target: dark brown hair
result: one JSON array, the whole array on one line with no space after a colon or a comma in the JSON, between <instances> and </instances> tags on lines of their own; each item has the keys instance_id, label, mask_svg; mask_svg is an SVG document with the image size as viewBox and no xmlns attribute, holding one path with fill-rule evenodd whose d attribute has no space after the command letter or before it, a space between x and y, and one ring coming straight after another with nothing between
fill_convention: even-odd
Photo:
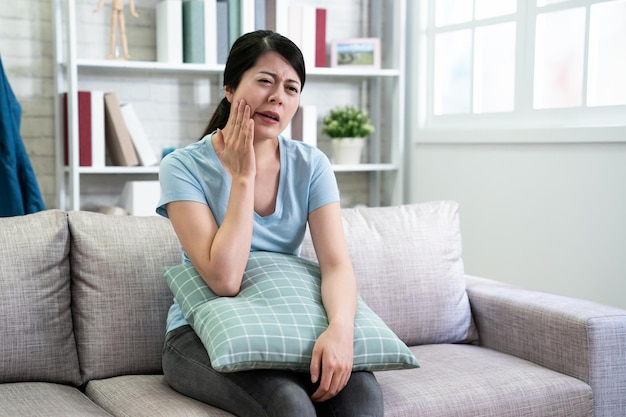
<instances>
[{"instance_id":1,"label":"dark brown hair","mask_svg":"<svg viewBox=\"0 0 626 417\"><path fill-rule=\"evenodd\" d=\"M259 57L265 53L272 51L276 52L289 62L298 75L303 89L305 81L305 65L303 56L300 50L290 39L275 32L267 30L257 30L243 35L236 40L231 49L225 66L223 84L234 90L238 87L244 73L256 64ZM202 135L201 138L214 131L218 128L224 128L228 120L231 106L230 102L224 97L218 105Z\"/></svg>"}]
</instances>

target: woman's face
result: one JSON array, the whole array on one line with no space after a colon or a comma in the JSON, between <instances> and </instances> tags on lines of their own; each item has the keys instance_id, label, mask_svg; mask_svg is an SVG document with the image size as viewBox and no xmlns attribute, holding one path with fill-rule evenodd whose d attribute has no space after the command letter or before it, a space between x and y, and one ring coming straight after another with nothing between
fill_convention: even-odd
<instances>
[{"instance_id":1,"label":"woman's face","mask_svg":"<svg viewBox=\"0 0 626 417\"><path fill-rule=\"evenodd\" d=\"M297 110L299 105L301 84L299 77L289 62L279 54L272 51L264 54L259 57L255 65L245 72L236 90L225 87L226 98L232 103L236 103L243 98L251 108L251 116L255 124L255 139L275 138L286 128Z\"/></svg>"}]
</instances>

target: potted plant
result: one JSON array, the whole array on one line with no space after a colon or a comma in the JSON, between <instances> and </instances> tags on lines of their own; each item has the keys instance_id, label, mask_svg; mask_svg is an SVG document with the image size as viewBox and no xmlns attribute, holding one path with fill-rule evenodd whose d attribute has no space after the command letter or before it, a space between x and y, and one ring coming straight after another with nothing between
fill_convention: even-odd
<instances>
[{"instance_id":1,"label":"potted plant","mask_svg":"<svg viewBox=\"0 0 626 417\"><path fill-rule=\"evenodd\" d=\"M360 163L365 138L374 132L374 128L366 111L352 106L340 106L332 109L327 116L323 117L323 125L322 132L331 138L331 142L333 157L333 162L337 164L356 164Z\"/></svg>"}]
</instances>

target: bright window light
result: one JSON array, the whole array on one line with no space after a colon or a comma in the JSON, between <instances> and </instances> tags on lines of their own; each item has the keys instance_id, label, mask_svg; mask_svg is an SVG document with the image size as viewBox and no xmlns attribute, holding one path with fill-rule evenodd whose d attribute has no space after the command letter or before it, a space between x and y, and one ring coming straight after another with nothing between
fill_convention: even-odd
<instances>
[{"instance_id":1,"label":"bright window light","mask_svg":"<svg viewBox=\"0 0 626 417\"><path fill-rule=\"evenodd\" d=\"M537 6L540 7L541 7L552 4L561 3L570 0L538 0L537 2Z\"/></svg>"},{"instance_id":2,"label":"bright window light","mask_svg":"<svg viewBox=\"0 0 626 417\"><path fill-rule=\"evenodd\" d=\"M584 8L574 8L556 12L538 14L536 21L534 85L534 108L539 109L572 107L582 105L582 90L585 32L585 18L586 14Z\"/></svg>"},{"instance_id":3,"label":"bright window light","mask_svg":"<svg viewBox=\"0 0 626 417\"><path fill-rule=\"evenodd\" d=\"M435 128L464 127L475 129L497 129L515 126L540 127L584 126L589 127L626 126L626 0L416 0L423 4L425 10L420 41L426 41L423 48L426 78L420 78L424 93L424 124Z\"/></svg>"},{"instance_id":4,"label":"bright window light","mask_svg":"<svg viewBox=\"0 0 626 417\"><path fill-rule=\"evenodd\" d=\"M438 27L471 21L473 16L473 0L435 0L435 11L436 15L435 19L435 23Z\"/></svg>"},{"instance_id":5,"label":"bright window light","mask_svg":"<svg viewBox=\"0 0 626 417\"><path fill-rule=\"evenodd\" d=\"M516 27L514 22L478 27L475 32L474 67L474 113L501 112L514 111L515 81L515 33Z\"/></svg>"},{"instance_id":6,"label":"bright window light","mask_svg":"<svg viewBox=\"0 0 626 417\"><path fill-rule=\"evenodd\" d=\"M587 106L621 105L626 104L626 0L621 0L595 4L591 6L590 21L588 72L587 87Z\"/></svg>"},{"instance_id":7,"label":"bright window light","mask_svg":"<svg viewBox=\"0 0 626 417\"><path fill-rule=\"evenodd\" d=\"M517 9L517 0L475 0L475 19L479 20L493 17L502 16L515 13Z\"/></svg>"},{"instance_id":8,"label":"bright window light","mask_svg":"<svg viewBox=\"0 0 626 417\"><path fill-rule=\"evenodd\" d=\"M436 115L448 114L469 113L471 109L471 58L472 30L460 30L436 35L435 41L434 96L435 94L434 111Z\"/></svg>"}]
</instances>

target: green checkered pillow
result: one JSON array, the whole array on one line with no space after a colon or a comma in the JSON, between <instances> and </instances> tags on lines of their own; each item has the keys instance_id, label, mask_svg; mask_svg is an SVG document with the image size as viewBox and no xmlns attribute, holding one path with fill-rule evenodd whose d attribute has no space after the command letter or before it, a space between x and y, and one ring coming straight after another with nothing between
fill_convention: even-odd
<instances>
[{"instance_id":1,"label":"green checkered pillow","mask_svg":"<svg viewBox=\"0 0 626 417\"><path fill-rule=\"evenodd\" d=\"M219 297L211 291L190 263L164 268L164 275L186 319L199 336L207 350L213 366L217 371L228 372L256 369L279 369L308 372L315 341L328 325L327 317L321 301L320 288L320 273L318 264L295 256L268 252L252 252L249 258L239 294L234 297ZM355 325L353 370L368 370L372 371L418 367L419 363L407 347L359 297Z\"/></svg>"}]
</instances>

